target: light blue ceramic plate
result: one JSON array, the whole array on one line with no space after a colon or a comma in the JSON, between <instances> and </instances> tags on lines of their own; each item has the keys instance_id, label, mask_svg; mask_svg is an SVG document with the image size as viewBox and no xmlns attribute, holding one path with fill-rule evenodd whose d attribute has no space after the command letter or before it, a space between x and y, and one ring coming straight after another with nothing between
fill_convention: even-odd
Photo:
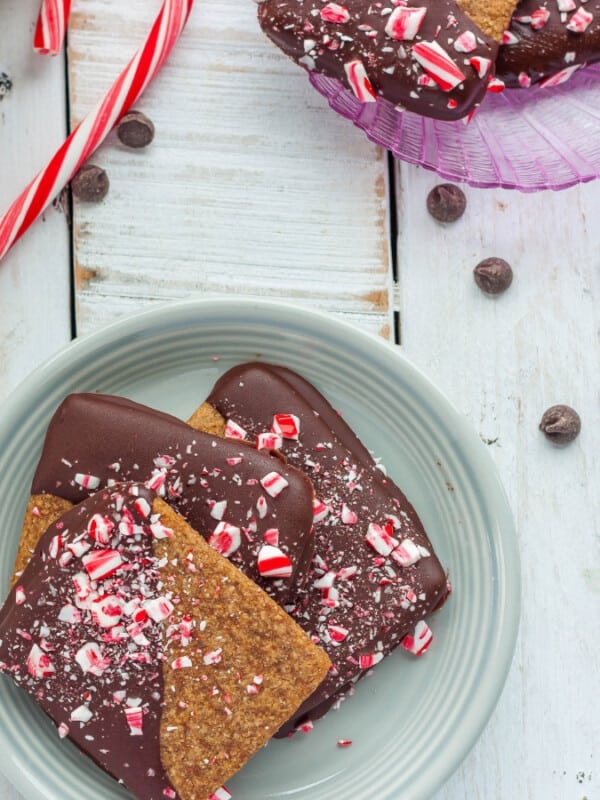
<instances>
[{"instance_id":1,"label":"light blue ceramic plate","mask_svg":"<svg viewBox=\"0 0 600 800\"><path fill-rule=\"evenodd\" d=\"M67 392L96 390L121 394L186 418L202 401L216 378L233 364L259 358L295 368L322 390L377 455L417 508L444 565L448 567L455 592L431 622L435 643L421 659L397 652L382 662L340 709L316 724L312 733L269 743L228 785L237 800L295 799L299 800L404 800L429 797L451 774L476 741L499 697L511 662L518 625L520 598L520 569L513 520L491 459L476 434L438 390L390 345L333 318L277 303L234 300L175 303L119 322L90 337L76 341L25 381L2 409L0 424L0 594L5 597L30 483L49 418ZM6 678L0 678L0 768L28 800L111 800L130 796L58 735L40 710ZM352 747L339 749L337 739L352 739Z\"/></svg>"}]
</instances>

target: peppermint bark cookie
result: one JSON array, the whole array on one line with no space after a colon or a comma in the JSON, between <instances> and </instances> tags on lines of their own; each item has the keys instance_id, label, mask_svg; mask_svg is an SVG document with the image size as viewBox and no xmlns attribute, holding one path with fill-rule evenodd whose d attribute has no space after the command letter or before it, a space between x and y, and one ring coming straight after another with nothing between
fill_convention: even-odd
<instances>
[{"instance_id":1,"label":"peppermint bark cookie","mask_svg":"<svg viewBox=\"0 0 600 800\"><path fill-rule=\"evenodd\" d=\"M219 412L224 430L236 430L259 447L280 449L289 464L305 470L315 486L315 554L308 580L297 592L294 604L287 607L294 619L329 655L335 666L327 678L281 731L282 736L325 713L368 670L401 643L412 652L424 652L432 637L424 618L443 603L449 591L446 575L412 506L394 483L383 474L366 448L322 395L299 375L281 367L254 363L232 368L216 384L201 410L192 419Z\"/></svg>"},{"instance_id":2,"label":"peppermint bark cookie","mask_svg":"<svg viewBox=\"0 0 600 800\"><path fill-rule=\"evenodd\" d=\"M0 615L0 668L35 699L55 722L60 736L68 736L99 765L143 800L205 800L261 747L323 678L330 666L327 657L264 592L215 551L181 517L143 485L125 484L93 495L66 513L44 533L18 585L12 589Z\"/></svg>"},{"instance_id":3,"label":"peppermint bark cookie","mask_svg":"<svg viewBox=\"0 0 600 800\"><path fill-rule=\"evenodd\" d=\"M59 407L50 422L31 490L33 495L48 493L76 504L97 490L120 481L141 481L165 499L218 550L281 603L294 596L297 588L305 579L313 552L312 523L312 485L306 475L265 451L258 451L239 441L221 439L195 430L179 419L121 397L86 393L69 395ZM258 561L268 532L277 533L283 558L276 576L263 577Z\"/></svg>"},{"instance_id":4,"label":"peppermint bark cookie","mask_svg":"<svg viewBox=\"0 0 600 800\"><path fill-rule=\"evenodd\" d=\"M521 0L516 7L497 59L497 73L507 86L527 88L533 84L540 83L545 86L553 86L565 82L576 71L586 65L600 60L600 3L577 0L551 0L545 3L538 0Z\"/></svg>"}]
</instances>

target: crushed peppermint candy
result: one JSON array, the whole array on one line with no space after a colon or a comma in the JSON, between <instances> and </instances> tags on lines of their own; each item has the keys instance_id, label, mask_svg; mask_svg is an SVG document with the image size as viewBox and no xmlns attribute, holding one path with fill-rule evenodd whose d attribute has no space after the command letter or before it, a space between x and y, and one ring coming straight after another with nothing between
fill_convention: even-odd
<instances>
[{"instance_id":1,"label":"crushed peppermint candy","mask_svg":"<svg viewBox=\"0 0 600 800\"><path fill-rule=\"evenodd\" d=\"M258 555L258 570L261 576L272 578L290 578L294 569L288 556L278 547L266 544L260 548Z\"/></svg>"},{"instance_id":2,"label":"crushed peppermint candy","mask_svg":"<svg viewBox=\"0 0 600 800\"><path fill-rule=\"evenodd\" d=\"M223 556L228 557L238 550L241 544L241 533L240 528L223 521L220 521L207 541L209 545Z\"/></svg>"},{"instance_id":3,"label":"crushed peppermint candy","mask_svg":"<svg viewBox=\"0 0 600 800\"><path fill-rule=\"evenodd\" d=\"M429 627L423 619L415 627L414 634L408 634L403 638L401 643L403 648L415 655L422 655L429 647L433 639L433 635Z\"/></svg>"},{"instance_id":4,"label":"crushed peppermint candy","mask_svg":"<svg viewBox=\"0 0 600 800\"><path fill-rule=\"evenodd\" d=\"M376 102L377 96L369 79L364 64L358 59L346 63L344 66L345 73L350 87L356 98L361 102L365 103Z\"/></svg>"},{"instance_id":5,"label":"crushed peppermint candy","mask_svg":"<svg viewBox=\"0 0 600 800\"><path fill-rule=\"evenodd\" d=\"M288 481L279 473L274 470L263 477L260 481L261 484L267 493L272 497L277 497L283 490L289 486Z\"/></svg>"},{"instance_id":6,"label":"crushed peppermint candy","mask_svg":"<svg viewBox=\"0 0 600 800\"><path fill-rule=\"evenodd\" d=\"M420 29L427 12L427 8L423 7L411 7L400 5L394 9L389 17L385 27L385 33L390 37L399 41L407 41L414 40Z\"/></svg>"},{"instance_id":7,"label":"crushed peppermint candy","mask_svg":"<svg viewBox=\"0 0 600 800\"><path fill-rule=\"evenodd\" d=\"M442 90L448 92L455 88L467 78L464 74L437 41L423 41L415 43L412 47L412 55L419 63L428 75L435 80Z\"/></svg>"}]
</instances>

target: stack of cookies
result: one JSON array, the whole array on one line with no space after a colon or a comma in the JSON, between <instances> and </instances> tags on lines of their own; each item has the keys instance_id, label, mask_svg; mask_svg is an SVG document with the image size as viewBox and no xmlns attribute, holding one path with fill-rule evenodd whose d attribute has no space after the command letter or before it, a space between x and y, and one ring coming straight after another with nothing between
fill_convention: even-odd
<instances>
[{"instance_id":1,"label":"stack of cookies","mask_svg":"<svg viewBox=\"0 0 600 800\"><path fill-rule=\"evenodd\" d=\"M412 506L328 402L306 380L282 367L247 363L226 373L188 423L123 398L97 394L67 396L50 422L25 518L11 592L0 614L0 669L28 692L55 722L60 736L68 737L141 800L226 798L222 784L271 738L307 728L398 644L416 654L426 651L432 636L424 618L443 603L449 592L446 576Z\"/></svg>"}]
</instances>

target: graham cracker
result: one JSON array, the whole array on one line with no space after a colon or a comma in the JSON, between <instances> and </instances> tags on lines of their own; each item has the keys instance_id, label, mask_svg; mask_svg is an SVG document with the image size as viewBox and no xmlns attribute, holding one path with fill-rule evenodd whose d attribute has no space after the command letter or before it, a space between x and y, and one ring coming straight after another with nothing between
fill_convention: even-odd
<instances>
[{"instance_id":1,"label":"graham cracker","mask_svg":"<svg viewBox=\"0 0 600 800\"><path fill-rule=\"evenodd\" d=\"M160 731L161 760L173 785L183 800L204 800L235 773L268 741L324 679L330 667L329 658L271 598L228 561L217 553L162 499L153 500L153 512L160 515L161 522L173 531L172 536L154 542L154 553L166 563L161 570L161 578L178 599L170 624L176 626L184 617L193 621L194 634L186 644L180 637L167 638L163 665L164 701ZM190 659L186 668L174 668L182 658Z\"/></svg>"},{"instance_id":2,"label":"graham cracker","mask_svg":"<svg viewBox=\"0 0 600 800\"><path fill-rule=\"evenodd\" d=\"M515 0L456 0L460 9L472 19L484 33L499 42L504 32L508 28L511 18L516 6Z\"/></svg>"},{"instance_id":3,"label":"graham cracker","mask_svg":"<svg viewBox=\"0 0 600 800\"><path fill-rule=\"evenodd\" d=\"M225 432L226 421L209 403L205 402L196 409L186 423L195 429L205 433L209 433L216 436L223 437Z\"/></svg>"},{"instance_id":4,"label":"graham cracker","mask_svg":"<svg viewBox=\"0 0 600 800\"><path fill-rule=\"evenodd\" d=\"M50 525L72 507L72 503L59 497L48 494L39 494L30 496L25 513L22 528L21 535L15 560L11 582L11 588L18 581L29 561L40 538Z\"/></svg>"}]
</instances>

